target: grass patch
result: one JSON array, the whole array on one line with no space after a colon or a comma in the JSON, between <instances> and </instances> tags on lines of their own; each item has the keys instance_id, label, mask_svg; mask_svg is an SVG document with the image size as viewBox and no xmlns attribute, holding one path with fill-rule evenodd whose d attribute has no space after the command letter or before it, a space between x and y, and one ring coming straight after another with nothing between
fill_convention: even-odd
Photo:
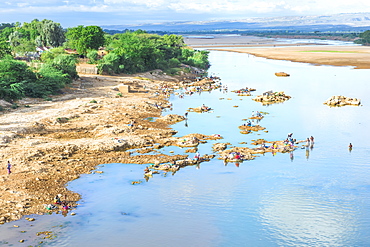
<instances>
[{"instance_id":1,"label":"grass patch","mask_svg":"<svg viewBox=\"0 0 370 247\"><path fill-rule=\"evenodd\" d=\"M134 77L134 79L146 80L150 81L151 79L143 77L141 77L137 76L139 77Z\"/></svg>"},{"instance_id":2,"label":"grass patch","mask_svg":"<svg viewBox=\"0 0 370 247\"><path fill-rule=\"evenodd\" d=\"M320 52L335 53L360 53L356 51L344 51L328 50L308 50L306 51L299 51L302 52Z\"/></svg>"}]
</instances>

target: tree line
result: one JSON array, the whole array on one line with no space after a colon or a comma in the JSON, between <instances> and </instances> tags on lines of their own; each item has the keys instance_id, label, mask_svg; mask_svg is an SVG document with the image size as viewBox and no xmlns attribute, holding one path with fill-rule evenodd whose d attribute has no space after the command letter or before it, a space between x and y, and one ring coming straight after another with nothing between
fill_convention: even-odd
<instances>
[{"instance_id":1,"label":"tree line","mask_svg":"<svg viewBox=\"0 0 370 247\"><path fill-rule=\"evenodd\" d=\"M366 45L370 45L370 30L368 30L364 32L359 35L360 39L356 40L355 43L360 44Z\"/></svg>"},{"instance_id":2,"label":"tree line","mask_svg":"<svg viewBox=\"0 0 370 247\"><path fill-rule=\"evenodd\" d=\"M155 69L161 69L169 73L176 73L183 64L205 69L209 68L208 52L191 49L185 45L182 36L170 34L162 35L150 34L142 30L132 31L127 30L123 33L111 34L104 32L100 26L78 26L65 29L58 23L48 20L40 21L36 19L28 23L0 23L0 98L10 101L26 97L43 97L60 92L60 89L77 78L76 65L81 57L87 58L88 62L97 65L99 73L103 74L134 73L147 71ZM30 65L22 61L16 60L29 57L34 59Z\"/></svg>"}]
</instances>

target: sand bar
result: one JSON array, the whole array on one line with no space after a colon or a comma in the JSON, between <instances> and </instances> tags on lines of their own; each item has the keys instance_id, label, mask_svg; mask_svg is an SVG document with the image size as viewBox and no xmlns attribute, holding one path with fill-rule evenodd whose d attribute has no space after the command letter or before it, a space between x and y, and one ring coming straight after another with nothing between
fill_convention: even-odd
<instances>
[{"instance_id":1,"label":"sand bar","mask_svg":"<svg viewBox=\"0 0 370 247\"><path fill-rule=\"evenodd\" d=\"M339 46L319 45L317 46L298 46L280 47L258 48L225 48L211 49L214 50L218 50L251 54L255 56L279 60L287 60L291 61L322 65L345 66L352 66L358 69L370 69L370 47L364 46Z\"/></svg>"}]
</instances>

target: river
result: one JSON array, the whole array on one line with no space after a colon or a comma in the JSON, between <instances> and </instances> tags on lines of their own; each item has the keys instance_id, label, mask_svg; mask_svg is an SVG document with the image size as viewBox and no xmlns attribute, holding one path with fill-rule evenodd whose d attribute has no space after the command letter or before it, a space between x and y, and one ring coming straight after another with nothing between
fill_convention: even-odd
<instances>
[{"instance_id":1,"label":"river","mask_svg":"<svg viewBox=\"0 0 370 247\"><path fill-rule=\"evenodd\" d=\"M221 160L215 159L200 165L183 168L175 174L169 173L156 174L147 183L143 178L144 165L126 164L103 164L97 167L105 173L84 175L79 179L71 182L68 188L83 195L74 216L57 214L45 216L35 216L36 222L29 222L24 219L0 226L0 246L17 246L17 239L26 239L24 246L216 246L370 246L370 186L369 107L370 97L368 87L369 70L357 70L350 67L317 66L286 61L278 61L255 57L247 54L217 51L210 51L211 68L208 73L221 77L223 85L228 85L229 92L219 91L205 92L183 98L173 95L170 99L173 104L173 110L162 114L182 114L190 107L196 107L205 104L213 108L213 112L200 114L190 113L187 121L172 125L180 137L189 133L220 134L224 139L199 145L200 154L212 153L212 144L216 142L228 142L235 146L250 146L251 140L263 138L269 141L284 140L289 132L300 141L312 135L316 138L314 146L309 149L298 149L291 154L264 154L251 161L243 162L238 166L232 163L225 165ZM284 103L264 106L248 97L240 97L230 91L248 86L257 89L253 96L269 90L282 91L293 97ZM269 112L260 123L269 132L256 132L246 135L239 132L238 126L245 122L241 120L250 117L252 111ZM363 105L331 108L322 103L333 95L361 98ZM36 232L52 230L52 239L42 239L43 235L35 238ZM185 149L174 147L165 147L163 153L184 153ZM290 73L290 77L277 77L273 74L280 71ZM27 233L20 233L20 229L14 228L14 224L19 225ZM132 185L131 181L143 180L142 184ZM350 142L354 145L352 150L347 149Z\"/></svg>"}]
</instances>

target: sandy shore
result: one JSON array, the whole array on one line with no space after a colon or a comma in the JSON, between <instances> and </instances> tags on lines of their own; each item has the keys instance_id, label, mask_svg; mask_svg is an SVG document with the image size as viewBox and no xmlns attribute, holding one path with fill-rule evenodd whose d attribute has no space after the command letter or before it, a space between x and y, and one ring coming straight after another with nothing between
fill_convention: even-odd
<instances>
[{"instance_id":1,"label":"sandy shore","mask_svg":"<svg viewBox=\"0 0 370 247\"><path fill-rule=\"evenodd\" d=\"M236 48L216 49L214 50L219 50L252 54L256 56L279 60L287 60L296 62L300 62L323 65L346 66L352 66L359 69L370 69L370 47L362 46L326 46L297 46L281 47L259 48Z\"/></svg>"},{"instance_id":2,"label":"sandy shore","mask_svg":"<svg viewBox=\"0 0 370 247\"><path fill-rule=\"evenodd\" d=\"M352 66L359 69L370 69L370 47L364 46L336 46L320 44L320 39L315 43L305 43L287 44L277 43L275 38L263 38L250 36L222 35L205 35L197 38L190 36L189 38L185 38L185 43L194 48L206 48L210 50L218 50L245 53L251 54L260 57L279 60L287 60L297 62L301 62L320 65L347 66ZM208 36L213 38L203 38Z\"/></svg>"},{"instance_id":3,"label":"sandy shore","mask_svg":"<svg viewBox=\"0 0 370 247\"><path fill-rule=\"evenodd\" d=\"M210 35L204 34L206 35L192 36L184 36L184 42L189 46L196 48L234 47L261 47L259 46L268 47L286 46L309 45L325 45L320 43L320 40L316 40L318 41L313 43L302 42L295 44L290 44L278 43L275 38L269 38L250 36L230 35L212 34L208 34Z\"/></svg>"}]
</instances>

